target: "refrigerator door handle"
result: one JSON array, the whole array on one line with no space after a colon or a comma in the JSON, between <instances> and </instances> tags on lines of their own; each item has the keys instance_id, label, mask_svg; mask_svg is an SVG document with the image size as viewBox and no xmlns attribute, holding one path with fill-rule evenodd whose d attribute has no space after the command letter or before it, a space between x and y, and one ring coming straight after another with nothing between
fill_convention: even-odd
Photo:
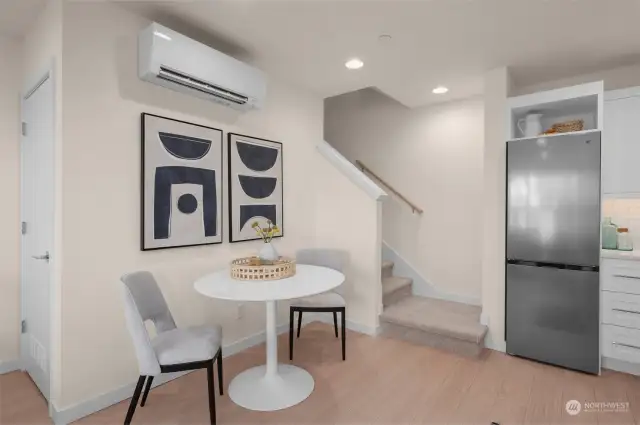
<instances>
[{"instance_id":1,"label":"refrigerator door handle","mask_svg":"<svg viewBox=\"0 0 640 425\"><path fill-rule=\"evenodd\" d=\"M635 350L640 350L640 348L639 346L631 345L623 343L615 342L616 341L612 342L612 345L628 348L637 349Z\"/></svg>"},{"instance_id":2,"label":"refrigerator door handle","mask_svg":"<svg viewBox=\"0 0 640 425\"><path fill-rule=\"evenodd\" d=\"M625 310L627 309L612 308L613 312L614 311L625 313L634 314L639 314L640 316L640 312L639 311Z\"/></svg>"},{"instance_id":3,"label":"refrigerator door handle","mask_svg":"<svg viewBox=\"0 0 640 425\"><path fill-rule=\"evenodd\" d=\"M531 261L512 259L507 258L507 264L512 265L516 265L534 267L539 267L551 269L564 270L587 271L599 272L599 266L595 265L580 265L559 263L549 262ZM636 277L636 279L640 279L640 277Z\"/></svg>"},{"instance_id":4,"label":"refrigerator door handle","mask_svg":"<svg viewBox=\"0 0 640 425\"><path fill-rule=\"evenodd\" d=\"M623 274L614 274L614 277L630 279L633 279L640 280L640 276L627 275Z\"/></svg>"}]
</instances>

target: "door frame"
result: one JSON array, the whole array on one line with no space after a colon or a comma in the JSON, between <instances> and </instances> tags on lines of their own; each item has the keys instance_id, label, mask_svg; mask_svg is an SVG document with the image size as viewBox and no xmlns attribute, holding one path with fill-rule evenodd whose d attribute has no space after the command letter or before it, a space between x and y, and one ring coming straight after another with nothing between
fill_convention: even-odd
<instances>
[{"instance_id":1,"label":"door frame","mask_svg":"<svg viewBox=\"0 0 640 425\"><path fill-rule=\"evenodd\" d=\"M30 78L26 88L21 91L20 100L20 120L18 124L20 132L20 197L19 204L20 210L18 226L21 230L24 207L23 200L24 186L23 188L25 165L24 149L25 137L22 131L22 124L25 118L25 101L41 87L49 79L52 85L52 92L50 103L53 125L52 137L53 153L51 160L52 179L54 192L52 209L54 214L51 221L52 227L52 238L50 250L49 273L49 343L47 360L49 388L48 410L51 417L54 408L53 401L54 375L54 366L57 359L58 342L53 338L57 324L55 310L58 280L56 279L57 259L56 255L58 236L57 232L58 222L58 196L56 192L59 182L57 166L58 148L58 138L56 132L56 125L58 88L56 83L55 60L51 60L48 66L41 72L35 74L35 78ZM22 321L26 319L24 270L25 262L23 247L23 238L21 232L20 237L20 321L18 329L19 335L19 346L21 370L26 371L26 354L23 349Z\"/></svg>"}]
</instances>

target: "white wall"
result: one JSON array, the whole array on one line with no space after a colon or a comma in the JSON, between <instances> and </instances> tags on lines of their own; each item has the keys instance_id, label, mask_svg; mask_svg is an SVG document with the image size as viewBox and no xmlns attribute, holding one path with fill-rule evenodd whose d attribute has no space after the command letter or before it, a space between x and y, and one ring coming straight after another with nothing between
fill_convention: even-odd
<instances>
[{"instance_id":1,"label":"white wall","mask_svg":"<svg viewBox=\"0 0 640 425\"><path fill-rule=\"evenodd\" d=\"M510 91L510 80L507 68L499 68L489 71L485 76L485 122L483 191L481 211L483 218L482 273L482 322L490 327L485 340L487 347L505 351L505 246L506 158L507 99Z\"/></svg>"},{"instance_id":2,"label":"white wall","mask_svg":"<svg viewBox=\"0 0 640 425\"><path fill-rule=\"evenodd\" d=\"M352 229L353 223L325 221L316 210L319 198L329 208L349 210L350 200L332 195L333 186L351 184L336 174L326 181L320 173L329 172L320 165L324 160L314 148L322 138L322 99L274 80L269 80L267 101L264 110L244 114L140 81L137 76L137 31L150 23L112 4L69 2L64 7L63 190L64 260L62 282L62 393L56 407L61 410L135 381L137 369L132 346L126 331L118 278L124 273L145 268L155 274L179 326L218 322L223 325L225 345L264 330L264 307L260 304L247 304L240 320L235 303L207 299L195 293L191 285L197 277L227 264L232 258L257 253L261 243L252 242L145 252L139 252L140 158L140 112L147 112L284 142L284 210L286 238L274 242L281 253L293 255L296 249L314 246L340 245L336 235L346 239L359 239ZM359 276L350 276L350 296L355 307L348 317L352 322L370 326L377 307L361 289L373 271L359 271ZM363 250L350 256L358 268L379 267L374 256L364 261L357 260ZM363 224L369 229L374 214L363 213ZM281 323L289 319L285 305L279 308Z\"/></svg>"},{"instance_id":3,"label":"white wall","mask_svg":"<svg viewBox=\"0 0 640 425\"><path fill-rule=\"evenodd\" d=\"M568 78L546 82L528 86L514 87L510 96L515 96L577 85L597 81L604 81L605 91L612 90L635 86L640 86L640 64L615 68L593 73L583 74Z\"/></svg>"},{"instance_id":4,"label":"white wall","mask_svg":"<svg viewBox=\"0 0 640 425\"><path fill-rule=\"evenodd\" d=\"M421 215L414 215L409 207L399 202L390 200L384 203L382 224L384 241L400 254L428 283L414 282L414 293L431 296L434 290L439 295L479 304L481 295L482 198L483 124L483 101L479 98L453 102L433 107L409 109L374 89L365 89L325 100L325 139L351 161L360 160L425 212Z\"/></svg>"},{"instance_id":5,"label":"white wall","mask_svg":"<svg viewBox=\"0 0 640 425\"><path fill-rule=\"evenodd\" d=\"M331 190L318 190L315 200L316 219L319 225L316 229L316 247L346 250L350 255L348 269L344 271L348 281L339 290L347 302L346 319L353 324L355 329L368 334L375 334L382 300L381 271L382 215L382 202L374 199L351 181L345 181L345 177L327 161L318 161L315 173L322 179L322 186Z\"/></svg>"},{"instance_id":6,"label":"white wall","mask_svg":"<svg viewBox=\"0 0 640 425\"><path fill-rule=\"evenodd\" d=\"M0 247L0 364L16 360L19 356L19 330L20 314L19 293L20 289L19 276L19 221L20 213L18 200L19 196L20 132L20 95L22 60L21 43L16 40L0 37L0 66L2 67L0 83L0 192L3 198L2 207L0 211L0 233L2 240Z\"/></svg>"}]
</instances>

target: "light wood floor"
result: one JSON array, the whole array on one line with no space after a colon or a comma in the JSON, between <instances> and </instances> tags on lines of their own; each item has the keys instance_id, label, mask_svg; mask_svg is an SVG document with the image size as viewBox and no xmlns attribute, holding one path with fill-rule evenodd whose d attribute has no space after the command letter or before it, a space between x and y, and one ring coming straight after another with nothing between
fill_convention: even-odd
<instances>
[{"instance_id":1,"label":"light wood floor","mask_svg":"<svg viewBox=\"0 0 640 425\"><path fill-rule=\"evenodd\" d=\"M304 328L300 339L296 343L294 363L306 368L315 378L315 389L311 397L298 406L277 412L265 413L248 411L234 404L226 394L216 399L219 424L489 424L493 421L502 424L640 424L640 378L608 371L597 377L548 366L487 350L483 358L472 360L443 352L394 340L370 337L350 332L347 341L347 362L341 362L339 343L331 326L315 323ZM205 371L197 371L151 391L146 407L137 409L133 424L206 424L208 420L207 387ZM0 424L49 424L45 403L27 376L16 372L0 376ZM248 367L264 363L264 345L224 359L225 387L235 375ZM629 410L621 413L585 412L570 417L565 410L565 403L573 398L579 401L629 402ZM122 424L128 404L128 400L80 420L76 424ZM287 358L287 335L280 337L279 353L281 361Z\"/></svg>"}]
</instances>

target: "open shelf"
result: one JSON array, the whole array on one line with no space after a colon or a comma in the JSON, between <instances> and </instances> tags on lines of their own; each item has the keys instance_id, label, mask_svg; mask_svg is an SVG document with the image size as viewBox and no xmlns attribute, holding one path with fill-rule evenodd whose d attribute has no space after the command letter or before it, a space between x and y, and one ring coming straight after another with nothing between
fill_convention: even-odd
<instances>
[{"instance_id":1,"label":"open shelf","mask_svg":"<svg viewBox=\"0 0 640 425\"><path fill-rule=\"evenodd\" d=\"M531 140L530 139L552 138L561 136L574 135L588 134L592 133L596 133L600 131L599 129L591 129L589 130L585 130L572 132L558 133L548 134L544 134L532 137L526 137L514 138L507 141Z\"/></svg>"},{"instance_id":2,"label":"open shelf","mask_svg":"<svg viewBox=\"0 0 640 425\"><path fill-rule=\"evenodd\" d=\"M511 98L509 100L509 121L507 131L507 139L511 140L530 139L535 139L543 136L533 137L523 137L522 131L518 127L518 122L524 119L530 114L542 114L540 121L543 131L550 129L552 125L574 120L582 120L584 124L582 132L542 135L546 137L556 137L562 134L578 134L602 129L602 116L603 86L602 82L591 83Z\"/></svg>"}]
</instances>

